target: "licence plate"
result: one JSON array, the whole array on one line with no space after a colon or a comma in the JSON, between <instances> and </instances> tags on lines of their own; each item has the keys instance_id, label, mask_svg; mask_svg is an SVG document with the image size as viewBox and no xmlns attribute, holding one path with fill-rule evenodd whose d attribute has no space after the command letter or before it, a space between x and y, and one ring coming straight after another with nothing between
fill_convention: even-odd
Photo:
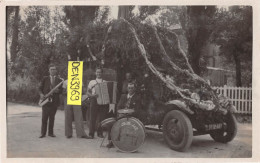
<instances>
[{"instance_id":1,"label":"licence plate","mask_svg":"<svg viewBox=\"0 0 260 163\"><path fill-rule=\"evenodd\" d=\"M205 130L208 131L213 130L222 129L223 124L222 123L218 123L216 124L206 124L205 126Z\"/></svg>"}]
</instances>

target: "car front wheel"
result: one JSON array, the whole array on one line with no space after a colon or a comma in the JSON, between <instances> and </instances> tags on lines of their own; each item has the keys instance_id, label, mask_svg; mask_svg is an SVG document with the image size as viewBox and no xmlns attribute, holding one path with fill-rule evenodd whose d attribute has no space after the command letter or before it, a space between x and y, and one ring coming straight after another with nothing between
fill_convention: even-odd
<instances>
[{"instance_id":1,"label":"car front wheel","mask_svg":"<svg viewBox=\"0 0 260 163\"><path fill-rule=\"evenodd\" d=\"M226 118L227 128L225 131L215 131L211 133L210 134L210 135L216 142L227 143L233 140L237 133L237 122L235 117L232 113L228 113Z\"/></svg>"}]
</instances>

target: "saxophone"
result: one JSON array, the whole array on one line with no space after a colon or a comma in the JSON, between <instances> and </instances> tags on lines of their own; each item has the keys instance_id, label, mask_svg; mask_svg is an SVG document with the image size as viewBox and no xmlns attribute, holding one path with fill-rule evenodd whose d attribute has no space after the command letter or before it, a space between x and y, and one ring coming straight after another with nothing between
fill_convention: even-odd
<instances>
[{"instance_id":1,"label":"saxophone","mask_svg":"<svg viewBox=\"0 0 260 163\"><path fill-rule=\"evenodd\" d=\"M40 105L38 106L43 106L47 103L52 101L51 100L49 97L53 94L53 92L56 90L63 84L64 80L65 79L61 79L62 81L57 85L49 92L45 95L43 99L40 99L38 104Z\"/></svg>"}]
</instances>

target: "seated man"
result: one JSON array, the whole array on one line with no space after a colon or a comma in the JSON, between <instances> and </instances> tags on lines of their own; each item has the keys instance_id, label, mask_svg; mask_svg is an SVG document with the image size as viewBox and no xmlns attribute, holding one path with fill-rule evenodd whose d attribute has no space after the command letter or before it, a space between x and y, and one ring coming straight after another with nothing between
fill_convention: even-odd
<instances>
[{"instance_id":1,"label":"seated man","mask_svg":"<svg viewBox=\"0 0 260 163\"><path fill-rule=\"evenodd\" d=\"M132 109L134 110L134 114L133 112L132 116L137 118L139 119L143 119L145 115L145 111L142 108L141 100L141 96L140 95L136 93L136 84L134 83L128 83L128 94L122 94L120 98L119 102L117 106L117 110L124 109ZM112 141L111 140L110 133L108 133L108 137L109 143L107 146L109 148L113 147ZM119 114L118 116L120 116Z\"/></svg>"},{"instance_id":2,"label":"seated man","mask_svg":"<svg viewBox=\"0 0 260 163\"><path fill-rule=\"evenodd\" d=\"M128 83L128 94L122 94L120 98L119 102L117 106L117 111L121 109L133 109L134 111L133 116L139 119L142 119L142 114L143 116L145 112L144 111L142 108L141 100L141 96L140 95L136 93L136 84L134 83Z\"/></svg>"}]
</instances>

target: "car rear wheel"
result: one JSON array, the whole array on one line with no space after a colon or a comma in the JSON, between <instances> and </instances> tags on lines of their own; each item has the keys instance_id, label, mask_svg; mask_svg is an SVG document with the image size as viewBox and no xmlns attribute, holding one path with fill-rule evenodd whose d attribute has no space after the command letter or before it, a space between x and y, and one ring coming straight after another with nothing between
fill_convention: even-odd
<instances>
[{"instance_id":1,"label":"car rear wheel","mask_svg":"<svg viewBox=\"0 0 260 163\"><path fill-rule=\"evenodd\" d=\"M163 135L165 140L171 149L178 151L184 151L188 149L192 142L193 136L192 124L191 124L190 120L187 116L187 115L180 111L176 110L171 110L173 111L168 112L164 118L163 123Z\"/></svg>"}]
</instances>

